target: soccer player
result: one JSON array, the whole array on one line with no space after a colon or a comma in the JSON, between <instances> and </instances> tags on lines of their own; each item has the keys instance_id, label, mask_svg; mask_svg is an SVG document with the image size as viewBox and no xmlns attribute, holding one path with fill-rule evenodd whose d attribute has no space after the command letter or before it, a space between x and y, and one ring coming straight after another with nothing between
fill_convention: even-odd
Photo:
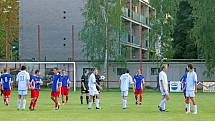
<instances>
[{"instance_id":1,"label":"soccer player","mask_svg":"<svg viewBox=\"0 0 215 121\"><path fill-rule=\"evenodd\" d=\"M190 113L190 100L191 100L194 106L194 110L193 114L197 114L197 105L194 99L195 95L196 92L197 94L197 76L196 72L194 72L193 66L192 64L188 64L187 68L189 72L187 73L186 86L186 109L187 109L186 113Z\"/></svg>"},{"instance_id":2,"label":"soccer player","mask_svg":"<svg viewBox=\"0 0 215 121\"><path fill-rule=\"evenodd\" d=\"M3 97L4 101L4 104L8 106L9 101L10 97L11 90L13 82L12 80L12 76L9 72L8 74L6 67L3 71L4 72L1 76L1 82L4 98Z\"/></svg>"},{"instance_id":3,"label":"soccer player","mask_svg":"<svg viewBox=\"0 0 215 121\"><path fill-rule=\"evenodd\" d=\"M61 80L62 84L61 90L62 100L62 105L64 105L65 104L65 100L64 97L66 97L66 104L68 102L68 94L70 86L71 81L70 80L68 75L67 75L65 70L62 70Z\"/></svg>"},{"instance_id":4,"label":"soccer player","mask_svg":"<svg viewBox=\"0 0 215 121\"><path fill-rule=\"evenodd\" d=\"M168 84L167 73L166 75L168 68L168 64L164 64L161 66L161 70L162 70L159 74L159 81L160 89L162 96L161 102L160 103L158 107L161 112L166 112L166 101L168 101L170 97L169 98Z\"/></svg>"},{"instance_id":5,"label":"soccer player","mask_svg":"<svg viewBox=\"0 0 215 121\"><path fill-rule=\"evenodd\" d=\"M34 111L36 106L36 103L38 99L40 91L40 86L43 84L42 79L40 76L40 70L35 70L35 76L34 74L31 78L30 86L31 84L31 102L29 108L29 110Z\"/></svg>"},{"instance_id":6,"label":"soccer player","mask_svg":"<svg viewBox=\"0 0 215 121\"><path fill-rule=\"evenodd\" d=\"M181 89L183 92L185 100L185 104L186 102L186 85L187 73L188 71L186 67L185 74L181 77L180 81L181 85ZM185 106L185 111L187 111L187 108Z\"/></svg>"},{"instance_id":7,"label":"soccer player","mask_svg":"<svg viewBox=\"0 0 215 121\"><path fill-rule=\"evenodd\" d=\"M96 83L101 87L101 83L100 82L102 81L101 77L98 72L95 74L96 79ZM97 89L100 94L101 89L100 91L100 89L97 85L96 87ZM95 102L95 100L96 96L93 96L93 102Z\"/></svg>"},{"instance_id":8,"label":"soccer player","mask_svg":"<svg viewBox=\"0 0 215 121\"><path fill-rule=\"evenodd\" d=\"M88 81L89 93L90 96L88 105L88 109L91 109L93 101L93 96L96 96L96 102L95 100L96 104L96 109L100 109L100 98L99 100L100 96L99 98L99 93L96 87L97 85L100 89L101 91L102 89L102 87L96 83L96 79L95 75L98 73L98 69L96 67L95 69L94 67L93 72L89 77Z\"/></svg>"},{"instance_id":9,"label":"soccer player","mask_svg":"<svg viewBox=\"0 0 215 121\"><path fill-rule=\"evenodd\" d=\"M120 78L120 83L121 87L120 85L122 99L123 101L122 100L123 109L126 109L127 107L127 99L129 87L129 84L132 84L133 90L134 92L134 86L132 77L130 76L130 72L127 68L126 73L122 74Z\"/></svg>"},{"instance_id":10,"label":"soccer player","mask_svg":"<svg viewBox=\"0 0 215 121\"><path fill-rule=\"evenodd\" d=\"M84 73L81 78L81 93L80 100L82 105L83 103L83 94L86 94L86 101L88 105L89 95L88 81L88 72L89 74L88 70L84 70Z\"/></svg>"},{"instance_id":11,"label":"soccer player","mask_svg":"<svg viewBox=\"0 0 215 121\"><path fill-rule=\"evenodd\" d=\"M0 83L0 91L1 95L0 93L1 97L3 94L2 85ZM0 77L3 73L4 72L0 72Z\"/></svg>"},{"instance_id":12,"label":"soccer player","mask_svg":"<svg viewBox=\"0 0 215 121\"><path fill-rule=\"evenodd\" d=\"M58 68L54 68L53 71L54 75L52 76L52 80L51 81L52 87L51 98L55 105L55 110L59 110L59 107L58 98L60 94L61 88L61 84L59 70Z\"/></svg>"},{"instance_id":13,"label":"soccer player","mask_svg":"<svg viewBox=\"0 0 215 121\"><path fill-rule=\"evenodd\" d=\"M138 70L137 68L137 73L134 77L133 82L134 80L135 89L135 93L134 91L136 102L136 106L138 103L138 95L139 97L139 105L143 104L142 103L142 100L143 96L142 96L144 89L144 75L143 77L142 72L140 68Z\"/></svg>"},{"instance_id":14,"label":"soccer player","mask_svg":"<svg viewBox=\"0 0 215 121\"><path fill-rule=\"evenodd\" d=\"M28 72L26 70L26 66L21 66L21 70L18 74L16 80L18 84L18 104L17 102L18 107L17 110L20 110L21 104L21 100L23 105L22 107L22 110L25 110L26 104L26 98L28 89L30 86L29 82L30 80L30 76Z\"/></svg>"}]
</instances>

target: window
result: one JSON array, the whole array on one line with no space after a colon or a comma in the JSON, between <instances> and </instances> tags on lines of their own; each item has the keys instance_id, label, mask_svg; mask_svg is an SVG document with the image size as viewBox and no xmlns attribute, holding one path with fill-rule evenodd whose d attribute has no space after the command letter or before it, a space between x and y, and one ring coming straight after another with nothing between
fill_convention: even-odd
<instances>
[{"instance_id":1,"label":"window","mask_svg":"<svg viewBox=\"0 0 215 121\"><path fill-rule=\"evenodd\" d=\"M159 68L151 68L151 75L158 75L160 70Z\"/></svg>"},{"instance_id":2,"label":"window","mask_svg":"<svg viewBox=\"0 0 215 121\"><path fill-rule=\"evenodd\" d=\"M126 72L126 68L117 68L117 75L121 75L125 73Z\"/></svg>"}]
</instances>

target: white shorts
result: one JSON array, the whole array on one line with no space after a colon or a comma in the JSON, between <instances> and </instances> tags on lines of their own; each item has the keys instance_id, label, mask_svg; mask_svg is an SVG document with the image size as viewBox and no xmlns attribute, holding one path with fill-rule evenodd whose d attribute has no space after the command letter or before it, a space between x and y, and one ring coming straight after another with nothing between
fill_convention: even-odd
<instances>
[{"instance_id":1,"label":"white shorts","mask_svg":"<svg viewBox=\"0 0 215 121\"><path fill-rule=\"evenodd\" d=\"M18 95L25 96L27 95L27 90L18 90Z\"/></svg>"},{"instance_id":2,"label":"white shorts","mask_svg":"<svg viewBox=\"0 0 215 121\"><path fill-rule=\"evenodd\" d=\"M194 90L192 91L186 91L186 97L195 97L195 91Z\"/></svg>"},{"instance_id":3,"label":"white shorts","mask_svg":"<svg viewBox=\"0 0 215 121\"><path fill-rule=\"evenodd\" d=\"M89 90L89 95L92 96L99 95L99 94L98 90Z\"/></svg>"},{"instance_id":4,"label":"white shorts","mask_svg":"<svg viewBox=\"0 0 215 121\"><path fill-rule=\"evenodd\" d=\"M169 96L169 92L168 91L164 92L161 88L160 91L163 97L164 96Z\"/></svg>"},{"instance_id":5,"label":"white shorts","mask_svg":"<svg viewBox=\"0 0 215 121\"><path fill-rule=\"evenodd\" d=\"M121 96L123 97L127 97L128 95L128 91L121 91Z\"/></svg>"}]
</instances>

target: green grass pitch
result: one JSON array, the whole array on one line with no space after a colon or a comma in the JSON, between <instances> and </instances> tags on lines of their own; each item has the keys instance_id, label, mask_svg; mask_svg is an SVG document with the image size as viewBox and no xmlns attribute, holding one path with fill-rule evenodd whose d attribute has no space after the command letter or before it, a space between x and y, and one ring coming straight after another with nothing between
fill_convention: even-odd
<instances>
[{"instance_id":1,"label":"green grass pitch","mask_svg":"<svg viewBox=\"0 0 215 121\"><path fill-rule=\"evenodd\" d=\"M184 107L184 99L182 93L170 93L171 99L167 104L168 112L162 113L158 111L157 106L159 103L161 98L160 93L152 90L146 90L144 94L144 99L142 105L135 105L134 96L132 92L129 93L128 104L128 109L125 111L122 110L120 92L116 90L106 91L102 92L101 97L101 105L102 109L98 110L95 109L95 104L93 109L88 110L86 105L81 105L79 101L80 92L78 91L75 93L70 93L69 98L69 102L65 106L61 106L59 111L53 110L53 104L50 98L50 93L47 89L40 92L40 97L37 104L37 110L32 112L27 109L24 111L17 111L16 109L17 95L17 91L12 91L11 99L8 107L4 105L2 97L0 97L1 101L0 106L0 121L215 121L215 95L212 93L198 93L197 97L198 109L198 114L196 115L189 114L185 114ZM28 94L27 107L29 107L30 99L30 94Z\"/></svg>"}]
</instances>

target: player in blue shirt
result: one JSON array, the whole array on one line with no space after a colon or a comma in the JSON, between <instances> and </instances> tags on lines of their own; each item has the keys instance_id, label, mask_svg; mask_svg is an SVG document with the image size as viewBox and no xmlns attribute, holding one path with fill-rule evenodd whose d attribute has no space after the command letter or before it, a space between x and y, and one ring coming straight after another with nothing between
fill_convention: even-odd
<instances>
[{"instance_id":1,"label":"player in blue shirt","mask_svg":"<svg viewBox=\"0 0 215 121\"><path fill-rule=\"evenodd\" d=\"M181 77L180 81L181 85L181 90L183 91L185 99L186 99L186 85L187 73L188 71L186 67L185 74Z\"/></svg>"},{"instance_id":2,"label":"player in blue shirt","mask_svg":"<svg viewBox=\"0 0 215 121\"><path fill-rule=\"evenodd\" d=\"M62 106L63 104L64 106L65 102L64 96L66 96L66 102L67 104L68 99L68 95L70 84L71 83L68 75L67 75L65 70L62 70L61 80L62 84L61 90L62 100Z\"/></svg>"},{"instance_id":3,"label":"player in blue shirt","mask_svg":"<svg viewBox=\"0 0 215 121\"><path fill-rule=\"evenodd\" d=\"M59 73L59 69L58 68L54 68L53 71L54 75L52 76L52 80L51 81L52 87L51 98L52 100L55 104L55 110L58 110L59 109L58 98L60 94L61 88L61 84L60 77L61 77Z\"/></svg>"},{"instance_id":4,"label":"player in blue shirt","mask_svg":"<svg viewBox=\"0 0 215 121\"><path fill-rule=\"evenodd\" d=\"M31 81L30 79L31 84L30 82L31 88L31 102L29 108L31 111L35 110L36 103L39 97L40 90L40 86L43 84L42 79L40 76L40 70L36 70L35 73L35 75L31 76Z\"/></svg>"},{"instance_id":5,"label":"player in blue shirt","mask_svg":"<svg viewBox=\"0 0 215 121\"><path fill-rule=\"evenodd\" d=\"M144 77L143 77L141 69L139 68L137 71L137 73L134 77L133 82L134 80L135 89L135 93L134 91L136 102L136 106L138 103L138 94L139 96L139 105L143 104L142 103L142 99L144 97L142 96L144 89Z\"/></svg>"},{"instance_id":6,"label":"player in blue shirt","mask_svg":"<svg viewBox=\"0 0 215 121\"><path fill-rule=\"evenodd\" d=\"M1 82L0 80L2 87L4 98L3 97L4 100L4 104L7 105L8 105L11 91L12 86L13 82L12 79L12 75L8 73L6 67L3 71L3 75L1 75Z\"/></svg>"}]
</instances>

